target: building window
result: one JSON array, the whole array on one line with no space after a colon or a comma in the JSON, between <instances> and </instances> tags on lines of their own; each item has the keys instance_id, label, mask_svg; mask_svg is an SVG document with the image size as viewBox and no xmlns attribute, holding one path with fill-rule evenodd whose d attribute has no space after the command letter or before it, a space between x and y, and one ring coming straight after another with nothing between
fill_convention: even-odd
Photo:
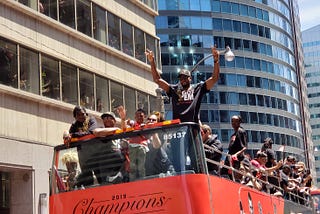
<instances>
[{"instance_id":1,"label":"building window","mask_svg":"<svg viewBox=\"0 0 320 214\"><path fill-rule=\"evenodd\" d=\"M223 30L228 31L232 31L232 24L231 20L227 19L223 19Z\"/></svg>"},{"instance_id":2,"label":"building window","mask_svg":"<svg viewBox=\"0 0 320 214\"><path fill-rule=\"evenodd\" d=\"M237 3L231 3L231 13L237 15L239 15L240 11L239 8L239 4Z\"/></svg>"},{"instance_id":3,"label":"building window","mask_svg":"<svg viewBox=\"0 0 320 214\"><path fill-rule=\"evenodd\" d=\"M38 53L35 52L25 48L21 47L20 50L20 89L23 90L36 94L39 94L39 58Z\"/></svg>"},{"instance_id":4,"label":"building window","mask_svg":"<svg viewBox=\"0 0 320 214\"><path fill-rule=\"evenodd\" d=\"M248 123L249 121L249 113L245 111L240 111L240 115L242 119L243 123Z\"/></svg>"},{"instance_id":5,"label":"building window","mask_svg":"<svg viewBox=\"0 0 320 214\"><path fill-rule=\"evenodd\" d=\"M147 48L153 52L157 63L158 63L157 65L158 69L160 67L160 63L161 63L159 59L160 58L158 50L155 48L157 47L156 44L156 40L153 38L155 37L153 37L148 34L146 34L146 48Z\"/></svg>"},{"instance_id":6,"label":"building window","mask_svg":"<svg viewBox=\"0 0 320 214\"><path fill-rule=\"evenodd\" d=\"M118 106L123 105L124 105L123 96L123 86L115 82L111 81L110 83L111 99L111 111L118 107Z\"/></svg>"},{"instance_id":7,"label":"building window","mask_svg":"<svg viewBox=\"0 0 320 214\"><path fill-rule=\"evenodd\" d=\"M239 105L239 94L234 92L228 92L228 104L235 105Z\"/></svg>"},{"instance_id":8,"label":"building window","mask_svg":"<svg viewBox=\"0 0 320 214\"><path fill-rule=\"evenodd\" d=\"M227 92L221 92L219 93L220 97L219 95L220 100L220 104L227 104Z\"/></svg>"},{"instance_id":9,"label":"building window","mask_svg":"<svg viewBox=\"0 0 320 214\"><path fill-rule=\"evenodd\" d=\"M76 67L69 64L63 63L61 63L62 84L62 99L63 101L74 105L78 105L78 88L76 83L78 82L77 73L77 69Z\"/></svg>"},{"instance_id":10,"label":"building window","mask_svg":"<svg viewBox=\"0 0 320 214\"><path fill-rule=\"evenodd\" d=\"M126 22L122 20L121 23L122 41L122 51L127 54L131 56L133 56L133 29L132 25L131 25Z\"/></svg>"},{"instance_id":11,"label":"building window","mask_svg":"<svg viewBox=\"0 0 320 214\"><path fill-rule=\"evenodd\" d=\"M75 28L75 9L74 0L64 0L62 1L58 1L59 3L59 21L64 24L70 27Z\"/></svg>"},{"instance_id":12,"label":"building window","mask_svg":"<svg viewBox=\"0 0 320 214\"><path fill-rule=\"evenodd\" d=\"M133 119L134 117L137 106L136 103L136 94L135 90L126 87L125 90L125 108L127 112L127 116L131 115L132 117Z\"/></svg>"},{"instance_id":13,"label":"building window","mask_svg":"<svg viewBox=\"0 0 320 214\"><path fill-rule=\"evenodd\" d=\"M134 31L135 50L135 58L141 60L139 61L145 62L145 55L144 53L146 48L145 47L145 35L143 31L137 28L135 28Z\"/></svg>"},{"instance_id":14,"label":"building window","mask_svg":"<svg viewBox=\"0 0 320 214\"><path fill-rule=\"evenodd\" d=\"M137 95L137 101L138 109L143 109L146 113L147 114L149 113L148 98L147 94L140 92L138 92Z\"/></svg>"},{"instance_id":15,"label":"building window","mask_svg":"<svg viewBox=\"0 0 320 214\"><path fill-rule=\"evenodd\" d=\"M35 0L19 0L17 1L35 10L37 10L37 1Z\"/></svg>"},{"instance_id":16,"label":"building window","mask_svg":"<svg viewBox=\"0 0 320 214\"><path fill-rule=\"evenodd\" d=\"M77 0L77 4L76 2L77 8L77 30L91 37L92 34L91 29L91 6L89 1L87 0Z\"/></svg>"},{"instance_id":17,"label":"building window","mask_svg":"<svg viewBox=\"0 0 320 214\"><path fill-rule=\"evenodd\" d=\"M96 76L95 81L96 79L96 110L99 112L103 112L110 111L109 102L109 81L106 79L99 76Z\"/></svg>"},{"instance_id":18,"label":"building window","mask_svg":"<svg viewBox=\"0 0 320 214\"><path fill-rule=\"evenodd\" d=\"M256 112L251 112L249 113L250 117L250 123L253 124L258 124L258 117Z\"/></svg>"},{"instance_id":19,"label":"building window","mask_svg":"<svg viewBox=\"0 0 320 214\"><path fill-rule=\"evenodd\" d=\"M41 55L41 91L42 95L53 99L60 100L60 82L59 65L59 61L48 56Z\"/></svg>"},{"instance_id":20,"label":"building window","mask_svg":"<svg viewBox=\"0 0 320 214\"><path fill-rule=\"evenodd\" d=\"M254 94L248 94L249 105L254 106L256 106L256 95Z\"/></svg>"},{"instance_id":21,"label":"building window","mask_svg":"<svg viewBox=\"0 0 320 214\"><path fill-rule=\"evenodd\" d=\"M247 105L248 103L247 98L247 94L243 93L239 93L239 104L242 105Z\"/></svg>"},{"instance_id":22,"label":"building window","mask_svg":"<svg viewBox=\"0 0 320 214\"><path fill-rule=\"evenodd\" d=\"M120 50L120 21L119 17L116 16L109 12L108 13L107 15L108 19L108 45L116 49Z\"/></svg>"},{"instance_id":23,"label":"building window","mask_svg":"<svg viewBox=\"0 0 320 214\"><path fill-rule=\"evenodd\" d=\"M209 110L209 111L211 115L211 122L215 123L219 123L220 121L219 115L219 111L217 110Z\"/></svg>"},{"instance_id":24,"label":"building window","mask_svg":"<svg viewBox=\"0 0 320 214\"><path fill-rule=\"evenodd\" d=\"M57 5L57 1L55 0L44 0L46 1L41 1L42 6L44 11L44 14L56 20L57 20L57 11L58 13L57 7L58 9Z\"/></svg>"},{"instance_id":25,"label":"building window","mask_svg":"<svg viewBox=\"0 0 320 214\"><path fill-rule=\"evenodd\" d=\"M220 122L226 122L224 123L230 122L229 111L225 110L220 110Z\"/></svg>"},{"instance_id":26,"label":"building window","mask_svg":"<svg viewBox=\"0 0 320 214\"><path fill-rule=\"evenodd\" d=\"M95 4L93 4L93 28L94 38L99 41L105 44L106 44L106 13L104 9L100 7Z\"/></svg>"},{"instance_id":27,"label":"building window","mask_svg":"<svg viewBox=\"0 0 320 214\"><path fill-rule=\"evenodd\" d=\"M222 30L222 19L217 18L213 18L213 30Z\"/></svg>"},{"instance_id":28,"label":"building window","mask_svg":"<svg viewBox=\"0 0 320 214\"><path fill-rule=\"evenodd\" d=\"M10 186L10 174L6 172L1 172L0 170L0 213L7 214L11 213L10 212L10 191L11 193Z\"/></svg>"},{"instance_id":29,"label":"building window","mask_svg":"<svg viewBox=\"0 0 320 214\"><path fill-rule=\"evenodd\" d=\"M80 70L79 73L79 77L80 95L80 105L86 107L86 108L91 110L95 110L95 104L94 87L94 83L93 74L85 71Z\"/></svg>"},{"instance_id":30,"label":"building window","mask_svg":"<svg viewBox=\"0 0 320 214\"><path fill-rule=\"evenodd\" d=\"M200 120L203 122L209 122L208 110L201 110L200 113Z\"/></svg>"},{"instance_id":31,"label":"building window","mask_svg":"<svg viewBox=\"0 0 320 214\"><path fill-rule=\"evenodd\" d=\"M17 46L8 41L4 39L0 39L0 83L6 85L11 86L15 88L17 88L18 80L18 75L17 70L18 72L17 65Z\"/></svg>"}]
</instances>

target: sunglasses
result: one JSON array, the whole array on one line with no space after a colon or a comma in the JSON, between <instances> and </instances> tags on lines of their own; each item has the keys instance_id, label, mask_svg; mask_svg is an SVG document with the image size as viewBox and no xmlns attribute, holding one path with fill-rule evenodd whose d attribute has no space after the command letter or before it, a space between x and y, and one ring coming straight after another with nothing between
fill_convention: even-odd
<instances>
[{"instance_id":1,"label":"sunglasses","mask_svg":"<svg viewBox=\"0 0 320 214\"><path fill-rule=\"evenodd\" d=\"M151 118L147 118L148 121L156 122L157 120L158 119Z\"/></svg>"}]
</instances>

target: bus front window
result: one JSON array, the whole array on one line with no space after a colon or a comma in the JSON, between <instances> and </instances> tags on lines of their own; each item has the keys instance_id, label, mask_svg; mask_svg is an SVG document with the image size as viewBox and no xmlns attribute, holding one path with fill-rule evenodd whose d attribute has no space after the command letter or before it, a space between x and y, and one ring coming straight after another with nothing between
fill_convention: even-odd
<instances>
[{"instance_id":1,"label":"bus front window","mask_svg":"<svg viewBox=\"0 0 320 214\"><path fill-rule=\"evenodd\" d=\"M53 177L52 181L55 186L55 190L59 192L69 191L91 187L129 182L145 179L161 178L163 177L194 173L204 173L205 169L204 154L201 146L199 128L196 124L186 125L182 124L168 127L146 128L142 130L117 134L104 138L95 138L81 142L77 142L71 143L70 148L63 146L56 147L55 152L55 161Z\"/></svg>"}]
</instances>

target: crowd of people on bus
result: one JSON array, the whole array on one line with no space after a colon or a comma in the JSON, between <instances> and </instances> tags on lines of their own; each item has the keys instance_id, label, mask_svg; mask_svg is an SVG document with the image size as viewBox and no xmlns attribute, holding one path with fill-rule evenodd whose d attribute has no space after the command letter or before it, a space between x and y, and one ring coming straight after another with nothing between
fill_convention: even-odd
<instances>
[{"instance_id":1,"label":"crowd of people on bus","mask_svg":"<svg viewBox=\"0 0 320 214\"><path fill-rule=\"evenodd\" d=\"M277 161L274 150L272 149L273 141L271 138L267 137L264 141L260 150L258 150L252 159L246 152L247 143L245 130L240 126L241 120L241 116L233 116L231 122L235 132L231 137L227 154L225 160L222 160L222 150L216 145L206 146L208 145L205 134L210 127L206 125L201 126L204 143L206 157L208 162L208 173L227 178L253 188L292 200L304 204L310 195L310 190L312 183L312 177L309 170L305 166L304 162L299 161L298 163L294 156L289 155L282 160ZM215 165L215 169L211 170L211 165ZM212 129L208 131L212 134ZM215 141L220 141L216 139Z\"/></svg>"},{"instance_id":2,"label":"crowd of people on bus","mask_svg":"<svg viewBox=\"0 0 320 214\"><path fill-rule=\"evenodd\" d=\"M175 84L170 84L165 81L156 70L156 65L152 51L146 49L146 55L151 67L152 74L154 82L171 97L173 115L173 119L180 119L181 122L194 122L200 125L205 154L207 161L208 173L227 178L259 190L269 192L275 195L293 199L290 193L294 193L302 198L307 195L310 188L312 179L303 162L295 162L294 157L289 156L282 160L277 161L272 146L273 142L271 138L266 138L261 148L255 155L253 160L246 152L248 146L246 130L241 126L242 120L240 116L235 115L231 118L231 122L234 132L230 137L227 155L223 153L223 147L217 135L213 134L210 126L201 123L199 117L200 106L202 97L211 89L218 80L220 70L219 65L219 53L214 46L212 52L214 63L214 68L211 76L204 82L198 83L194 85L191 84L191 73L189 70L181 69L178 74L179 83ZM170 159L167 154L167 150L156 133L151 136L143 136L132 138L128 141L124 142L113 142L111 151L118 155L121 164L112 169L109 169L108 178L97 177L99 183L108 182L112 182L117 179L126 180L133 180L157 173L166 172L171 168L180 170L184 167L179 164L180 157L176 156L178 159ZM75 121L71 126L68 134L63 137L67 145L72 137L79 137L91 133L98 137L112 135L117 129L121 129L125 130L129 127L138 128L147 124L153 124L164 120L163 116L158 112L152 114L147 117L146 112L142 109L136 109L134 121L127 118L125 109L121 106L117 108L117 112L120 118L120 127L116 127L116 115L112 112L106 112L101 115L104 126L102 129L97 127L97 122L93 117L89 117L84 108L80 106L76 106L73 112ZM92 172L86 171L82 165L81 154L79 154L79 161L81 169L80 178L83 173L100 174L99 170ZM173 148L176 144L172 143L170 152L174 153L177 148ZM162 163L159 165L153 165L149 163ZM300 198L293 198L299 201Z\"/></svg>"}]
</instances>

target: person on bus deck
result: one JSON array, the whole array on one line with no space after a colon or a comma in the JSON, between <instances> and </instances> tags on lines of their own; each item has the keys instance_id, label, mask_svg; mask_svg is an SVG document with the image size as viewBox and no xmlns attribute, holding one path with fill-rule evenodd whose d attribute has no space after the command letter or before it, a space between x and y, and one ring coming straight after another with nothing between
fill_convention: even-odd
<instances>
[{"instance_id":1,"label":"person on bus deck","mask_svg":"<svg viewBox=\"0 0 320 214\"><path fill-rule=\"evenodd\" d=\"M257 173L256 177L260 178L264 175L272 175L272 173L276 170L277 170L283 165L283 161L281 159L275 166L271 167L270 168L266 167L267 159L267 155L266 153L262 151L258 151L256 156L257 157L252 160L251 161L252 166L256 169L258 173Z\"/></svg>"},{"instance_id":2,"label":"person on bus deck","mask_svg":"<svg viewBox=\"0 0 320 214\"><path fill-rule=\"evenodd\" d=\"M244 153L247 147L247 135L245 129L241 126L242 120L240 116L238 115L234 115L231 119L231 124L235 132L231 135L228 150L228 155L226 156L224 164L228 166L232 165L234 169L239 169L240 165L240 163L244 158ZM223 176L228 175L230 178L230 170L227 169L229 168L222 168L221 173Z\"/></svg>"},{"instance_id":3,"label":"person on bus deck","mask_svg":"<svg viewBox=\"0 0 320 214\"><path fill-rule=\"evenodd\" d=\"M292 169L290 168L292 167L286 164L285 164L280 171L280 187L282 188L283 192L283 197L286 199L290 199L289 193L295 189L296 187L293 182L290 181Z\"/></svg>"},{"instance_id":4,"label":"person on bus deck","mask_svg":"<svg viewBox=\"0 0 320 214\"><path fill-rule=\"evenodd\" d=\"M265 138L262 146L260 150L261 151L265 152L267 155L267 160L266 167L272 167L276 165L277 165L276 156L276 155L273 149L272 150L273 141L270 137L266 137L268 138Z\"/></svg>"},{"instance_id":5,"label":"person on bus deck","mask_svg":"<svg viewBox=\"0 0 320 214\"><path fill-rule=\"evenodd\" d=\"M211 76L204 82L199 83L195 84L191 84L191 71L181 68L178 74L179 83L175 84L170 84L163 79L161 77L156 68L156 64L153 52L148 49L145 52L147 58L150 63L153 80L158 86L166 92L169 97L171 97L173 118L171 119L180 119L181 122L191 122L200 123L200 118L199 116L201 101L204 95L210 91L210 90L218 80L220 71L219 60L219 53L216 49L216 47L212 47L211 50L212 54L213 54L214 66ZM179 139L173 139L170 143L171 156L170 158L173 164L176 171L185 171L186 168L190 168L186 163L189 165L187 156L194 156L195 151L188 149L192 145L184 145L186 151L189 151L190 154L185 154L185 156L180 155L182 152L179 151L181 147ZM196 163L191 162L191 168L193 164L194 167ZM183 142L186 144L189 142Z\"/></svg>"},{"instance_id":6,"label":"person on bus deck","mask_svg":"<svg viewBox=\"0 0 320 214\"><path fill-rule=\"evenodd\" d=\"M130 138L128 141L129 143L129 148L130 170L129 177L130 181L132 181L138 178L142 178L145 177L145 166L146 154L148 151L148 145L147 140L148 140L146 136L141 135L139 136ZM144 110L140 108L136 110L135 115L135 120L133 124L131 124L132 128L140 128L144 126L145 124L145 120L146 114Z\"/></svg>"},{"instance_id":7,"label":"person on bus deck","mask_svg":"<svg viewBox=\"0 0 320 214\"><path fill-rule=\"evenodd\" d=\"M167 154L161 141L158 133L153 133L148 139L148 147L149 151L146 154L145 168L146 170L146 176L156 175L162 173L166 173L169 171L171 164ZM147 124L153 124L159 122L159 118L161 120L157 115L153 114L151 114L147 119L146 125Z\"/></svg>"},{"instance_id":8,"label":"person on bus deck","mask_svg":"<svg viewBox=\"0 0 320 214\"><path fill-rule=\"evenodd\" d=\"M210 90L218 80L220 71L219 60L219 53L214 46L211 50L213 55L214 63L214 68L212 72L212 76L208 78L205 82L198 83L194 85L191 84L191 71L184 69L180 69L178 74L179 82L178 84L170 84L161 78L160 74L156 71L156 64L153 52L147 49L145 53L147 58L151 65L151 70L154 82L158 84L158 86L166 92L169 97L172 97L172 103L173 119L179 119L183 122L194 122L199 123L199 113L201 102L203 96L210 91Z\"/></svg>"},{"instance_id":9,"label":"person on bus deck","mask_svg":"<svg viewBox=\"0 0 320 214\"><path fill-rule=\"evenodd\" d=\"M268 149L272 149L273 141L270 137L266 137L268 138L265 138L262 146L260 150L262 151L266 151Z\"/></svg>"},{"instance_id":10,"label":"person on bus deck","mask_svg":"<svg viewBox=\"0 0 320 214\"><path fill-rule=\"evenodd\" d=\"M120 140L112 140L109 142L100 144L101 149L99 150L103 151L103 155L104 161L99 163L99 171L101 179L103 183L117 183L122 181L126 173L124 171L124 163L125 159L123 153L122 155L120 144ZM101 119L103 120L104 128L98 128L93 131L93 134L97 137L103 137L113 135L115 131L121 129L116 126L116 115L112 112L106 112L101 115ZM122 127L125 122L125 110L122 106L118 106L117 110L122 122Z\"/></svg>"},{"instance_id":11,"label":"person on bus deck","mask_svg":"<svg viewBox=\"0 0 320 214\"><path fill-rule=\"evenodd\" d=\"M218 141L218 136L212 133L210 126L203 124L201 127L201 134L204 146L205 145L207 145L212 148L204 147L206 158L217 162L220 163L222 156L223 146L219 139ZM219 168L220 169L219 165L213 163L207 162L208 172L211 174L218 175L220 172Z\"/></svg>"},{"instance_id":12,"label":"person on bus deck","mask_svg":"<svg viewBox=\"0 0 320 214\"><path fill-rule=\"evenodd\" d=\"M72 124L69 130L69 134L64 135L64 141L67 146L70 144L71 138L82 137L86 135L93 134L93 131L98 127L97 122L95 118L90 116L86 113L86 109L82 106L75 106L73 110L73 116L75 120ZM91 147L86 144L82 144L80 150L78 147L78 154L81 171L77 178L76 186L78 187L92 185L94 181L93 172L97 175L99 174L97 167L91 165L88 160L93 156L94 152Z\"/></svg>"},{"instance_id":13,"label":"person on bus deck","mask_svg":"<svg viewBox=\"0 0 320 214\"><path fill-rule=\"evenodd\" d=\"M68 173L65 178L66 180L66 187L67 191L73 190L75 186L76 180L77 177L79 173L78 166L78 162L79 162L78 158L78 154L75 152L74 152L71 151L64 154L63 155L61 159L62 163L65 164Z\"/></svg>"},{"instance_id":14,"label":"person on bus deck","mask_svg":"<svg viewBox=\"0 0 320 214\"><path fill-rule=\"evenodd\" d=\"M81 137L82 137L86 135L93 134L93 131L97 128L98 128L97 122L95 118L90 116L90 118L86 112L86 109L82 106L75 106L73 110L73 116L75 120L72 124L69 130L69 134L65 135L64 136L64 141L68 146L72 138Z\"/></svg>"},{"instance_id":15,"label":"person on bus deck","mask_svg":"<svg viewBox=\"0 0 320 214\"><path fill-rule=\"evenodd\" d=\"M260 190L262 189L262 185L261 184L253 174L252 171L252 166L249 158L246 157L241 161L239 171L240 171L239 176L240 183L253 188Z\"/></svg>"},{"instance_id":16,"label":"person on bus deck","mask_svg":"<svg viewBox=\"0 0 320 214\"><path fill-rule=\"evenodd\" d=\"M165 119L162 113L158 111L153 111L153 114L157 116L157 122L161 122L165 121Z\"/></svg>"}]
</instances>

